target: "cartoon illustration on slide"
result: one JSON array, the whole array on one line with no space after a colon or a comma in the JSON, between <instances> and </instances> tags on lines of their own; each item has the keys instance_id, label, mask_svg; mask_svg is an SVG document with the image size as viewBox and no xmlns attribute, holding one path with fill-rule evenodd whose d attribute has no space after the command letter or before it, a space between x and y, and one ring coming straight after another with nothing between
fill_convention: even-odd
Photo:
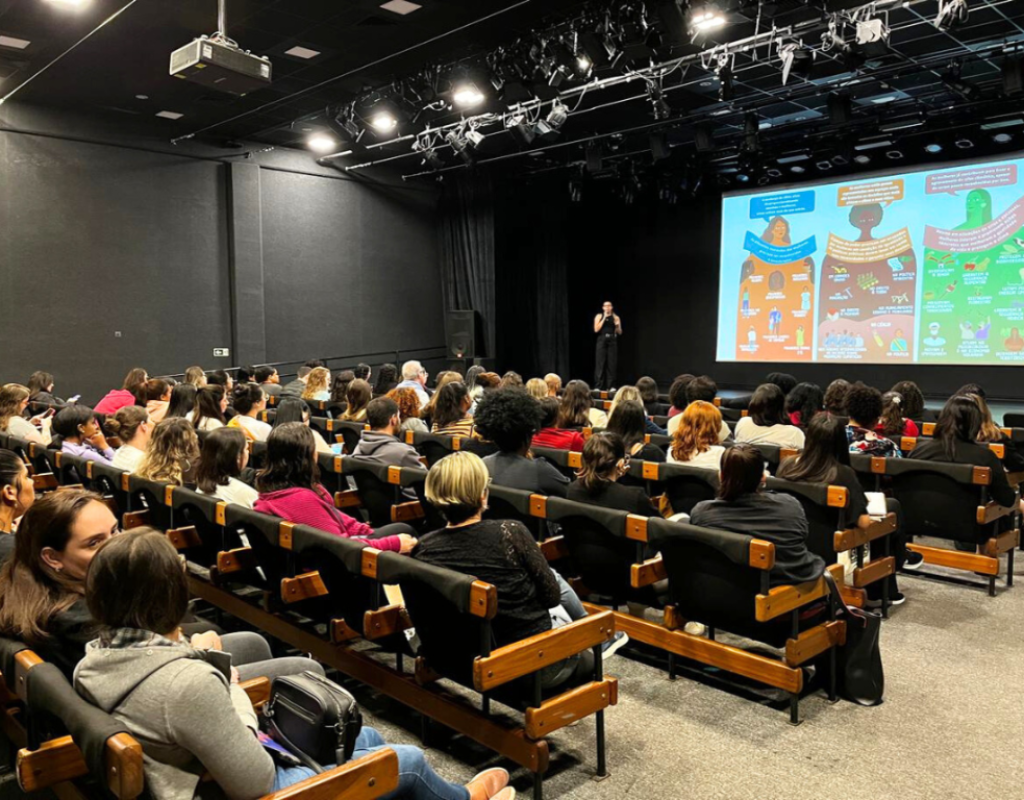
<instances>
[{"instance_id":1,"label":"cartoon illustration on slide","mask_svg":"<svg viewBox=\"0 0 1024 800\"><path fill-rule=\"evenodd\" d=\"M839 187L838 206L849 206L848 222L859 234L852 241L830 232L822 269L822 277L819 289L819 308L826 310L818 322L818 361L854 360L882 364L912 358L913 348L912 334L915 329L915 307L918 264L909 229L905 227L877 237L876 230L883 229L886 212L882 202L890 205L903 199L903 179L893 179L871 184Z\"/></svg>"},{"instance_id":2,"label":"cartoon illustration on slide","mask_svg":"<svg viewBox=\"0 0 1024 800\"><path fill-rule=\"evenodd\" d=\"M918 359L923 363L948 362L994 364L1024 361L1024 348L1019 331L1024 318L1024 226L1024 198L1018 185L1017 164L1003 163L928 175L925 187L932 221L961 219L949 229L926 224L924 234L924 261L922 269L923 308L919 319L922 333L938 322L960 330L960 341L954 346L934 347L925 342Z\"/></svg>"},{"instance_id":3,"label":"cartoon illustration on slide","mask_svg":"<svg viewBox=\"0 0 1024 800\"><path fill-rule=\"evenodd\" d=\"M737 359L742 360L811 360L811 347L805 342L804 323L813 318L813 304L811 288L814 280L814 261L812 255L816 245L813 237L793 245L789 221L784 215L773 215L759 236L748 231L744 246L749 254L741 266L739 316L741 325L748 322L746 342L737 341Z\"/></svg>"}]
</instances>

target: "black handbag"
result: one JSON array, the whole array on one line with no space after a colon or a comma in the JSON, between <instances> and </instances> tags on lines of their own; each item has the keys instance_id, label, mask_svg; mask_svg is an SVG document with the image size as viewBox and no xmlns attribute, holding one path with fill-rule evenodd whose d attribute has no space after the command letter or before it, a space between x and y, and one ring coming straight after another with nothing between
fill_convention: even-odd
<instances>
[{"instance_id":1,"label":"black handbag","mask_svg":"<svg viewBox=\"0 0 1024 800\"><path fill-rule=\"evenodd\" d=\"M829 587L837 618L846 621L846 643L837 649L837 690L843 698L858 705L873 706L883 703L884 692L884 674L880 650L880 634L882 617L879 613L846 605L831 574L827 570L824 574Z\"/></svg>"},{"instance_id":2,"label":"black handbag","mask_svg":"<svg viewBox=\"0 0 1024 800\"><path fill-rule=\"evenodd\" d=\"M270 697L264 709L271 737L286 748L308 767L318 773L325 772L324 764L342 765L350 759L363 723L362 716L356 700L348 691L331 681L311 671L306 671L298 675L277 677L273 680Z\"/></svg>"}]
</instances>

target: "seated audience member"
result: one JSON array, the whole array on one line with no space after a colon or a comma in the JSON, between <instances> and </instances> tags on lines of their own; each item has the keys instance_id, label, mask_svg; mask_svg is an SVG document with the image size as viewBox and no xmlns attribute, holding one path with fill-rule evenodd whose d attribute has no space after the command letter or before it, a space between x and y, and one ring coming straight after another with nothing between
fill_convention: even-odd
<instances>
[{"instance_id":1,"label":"seated audience member","mask_svg":"<svg viewBox=\"0 0 1024 800\"><path fill-rule=\"evenodd\" d=\"M162 379L149 379L142 388L142 395L145 401L144 405L149 413L151 420L156 424L163 420L167 414L172 391L170 385Z\"/></svg>"},{"instance_id":2,"label":"seated audience member","mask_svg":"<svg viewBox=\"0 0 1024 800\"><path fill-rule=\"evenodd\" d=\"M15 537L17 522L33 504L36 498L33 480L24 462L14 452L0 448L0 563L6 561L15 548Z\"/></svg>"},{"instance_id":3,"label":"seated audience member","mask_svg":"<svg viewBox=\"0 0 1024 800\"><path fill-rule=\"evenodd\" d=\"M335 377L331 388L330 399L331 408L344 409L347 405L347 395L348 389L351 384L356 378L354 372L350 370L341 370Z\"/></svg>"},{"instance_id":4,"label":"seated audience member","mask_svg":"<svg viewBox=\"0 0 1024 800\"><path fill-rule=\"evenodd\" d=\"M998 457L985 445L977 442L981 429L983 416L975 400L968 396L955 396L949 399L941 411L934 432L934 439L921 439L910 455L911 459L973 465L990 468L991 474L991 484L988 490L992 500L1004 507L1011 507L1017 503L1015 490L1009 484L1005 470ZM1020 505L1024 509L1024 500Z\"/></svg>"},{"instance_id":5,"label":"seated audience member","mask_svg":"<svg viewBox=\"0 0 1024 800\"><path fill-rule=\"evenodd\" d=\"M115 453L112 462L113 467L133 473L142 461L151 439L154 426L145 408L138 406L128 406L121 409L113 416L106 419L106 427L110 435L118 437L122 443Z\"/></svg>"},{"instance_id":6,"label":"seated audience member","mask_svg":"<svg viewBox=\"0 0 1024 800\"><path fill-rule=\"evenodd\" d=\"M868 502L861 484L850 464L850 452L844 425L829 415L817 415L807 427L805 447L798 456L784 460L778 470L778 477L787 481L842 486L848 491L846 518L850 527L867 528L874 522L867 512ZM897 569L917 569L923 561L920 554L907 552L902 532L898 530L890 535L891 553L895 558ZM899 591L896 575L888 577L890 604L901 605L905 598ZM872 605L879 604L882 594L882 584L877 581L866 588ZM899 519L898 502L890 498L887 502L887 510L896 512Z\"/></svg>"},{"instance_id":7,"label":"seated audience member","mask_svg":"<svg viewBox=\"0 0 1024 800\"><path fill-rule=\"evenodd\" d=\"M88 575L85 594L89 611L100 627L99 638L89 643L82 663L75 672L75 688L83 698L113 716L147 745L144 769L147 787L156 798L191 798L208 776L222 795L239 800L253 800L311 777L316 773L305 767L278 766L257 738L257 716L245 692L237 685L243 671L234 672L229 664L203 655L180 637L180 624L188 612L189 587L173 546L157 531L141 529L114 538L98 550ZM399 785L389 796L414 800L505 800L514 793L505 790L509 775L502 768L483 772L466 787L447 783L432 771L418 747L389 746L398 755ZM352 760L387 747L374 728L363 727L355 742Z\"/></svg>"},{"instance_id":8,"label":"seated audience member","mask_svg":"<svg viewBox=\"0 0 1024 800\"><path fill-rule=\"evenodd\" d=\"M497 648L561 626L587 615L578 598L550 567L529 530L519 521L482 519L488 496L488 472L477 455L464 451L456 451L434 464L428 474L425 488L427 499L448 522L446 528L424 535L413 555L417 560L476 576L480 580L495 586L498 594L498 612L491 622ZM586 652L543 669L540 682L545 689L587 680L593 669L592 652ZM533 402L528 395L513 389L495 391L495 397L511 392Z\"/></svg>"},{"instance_id":9,"label":"seated audience member","mask_svg":"<svg viewBox=\"0 0 1024 800\"><path fill-rule=\"evenodd\" d=\"M483 461L493 481L504 486L564 498L569 479L550 463L542 458L532 459L530 452L531 439L540 429L542 414L539 402L520 390L496 390L485 395L479 403L475 420L478 434L498 447L500 452L486 456Z\"/></svg>"},{"instance_id":10,"label":"seated audience member","mask_svg":"<svg viewBox=\"0 0 1024 800\"><path fill-rule=\"evenodd\" d=\"M161 422L155 426L145 455L134 472L144 479L182 486L195 484L200 455L200 449L198 437L192 425L182 418L174 418Z\"/></svg>"},{"instance_id":11,"label":"seated audience member","mask_svg":"<svg viewBox=\"0 0 1024 800\"><path fill-rule=\"evenodd\" d=\"M62 437L61 452L90 461L111 465L115 454L107 442L94 411L88 407L75 404L64 407L53 419L53 430Z\"/></svg>"},{"instance_id":12,"label":"seated audience member","mask_svg":"<svg viewBox=\"0 0 1024 800\"><path fill-rule=\"evenodd\" d=\"M296 378L282 388L279 397L290 396L301 398L302 394L306 388L306 384L309 373L316 367L324 366L317 361L312 367L313 362L308 362L297 370Z\"/></svg>"},{"instance_id":13,"label":"seated audience member","mask_svg":"<svg viewBox=\"0 0 1024 800\"><path fill-rule=\"evenodd\" d=\"M875 428L883 410L881 393L877 389L858 383L850 387L846 395L846 409L849 420L846 430L850 452L880 457L901 458L902 454L898 445L891 440L876 433Z\"/></svg>"},{"instance_id":14,"label":"seated audience member","mask_svg":"<svg viewBox=\"0 0 1024 800\"><path fill-rule=\"evenodd\" d=\"M431 432L436 434L466 436L471 436L474 431L474 418L468 414L473 402L465 386L461 381L455 380L444 385L435 395L433 399L432 420Z\"/></svg>"},{"instance_id":15,"label":"seated audience member","mask_svg":"<svg viewBox=\"0 0 1024 800\"><path fill-rule=\"evenodd\" d=\"M372 396L372 390L369 383L357 378L349 385L346 397L347 405L345 412L340 416L340 420L363 422L366 418L366 411Z\"/></svg>"},{"instance_id":16,"label":"seated audience member","mask_svg":"<svg viewBox=\"0 0 1024 800\"><path fill-rule=\"evenodd\" d=\"M720 429L722 420L720 410L710 403L702 400L696 400L689 404L683 414L672 419L681 420L676 427L666 460L670 463L678 463L696 467L718 470L725 448L720 445Z\"/></svg>"},{"instance_id":17,"label":"seated audience member","mask_svg":"<svg viewBox=\"0 0 1024 800\"><path fill-rule=\"evenodd\" d=\"M875 427L876 432L894 440L904 436L917 437L920 431L916 423L904 415L903 408L903 399L900 394L891 391L883 394L881 398L882 402L882 413Z\"/></svg>"},{"instance_id":18,"label":"seated audience member","mask_svg":"<svg viewBox=\"0 0 1024 800\"><path fill-rule=\"evenodd\" d=\"M709 376L704 375L693 378L685 386L685 397L686 407L695 402L702 401L713 405L718 393L717 383ZM722 418L719 411L720 422L718 442L724 442L733 434L729 427ZM669 419L667 429L668 435L673 435L681 420L678 414Z\"/></svg>"},{"instance_id":19,"label":"seated audience member","mask_svg":"<svg viewBox=\"0 0 1024 800\"><path fill-rule=\"evenodd\" d=\"M65 401L53 395L54 383L54 378L52 374L45 372L37 371L30 376L27 386L30 396L30 402L36 403L57 404L63 404Z\"/></svg>"},{"instance_id":20,"label":"seated audience member","mask_svg":"<svg viewBox=\"0 0 1024 800\"><path fill-rule=\"evenodd\" d=\"M544 381L547 387L549 397L557 398L562 389L562 380L560 376L554 373L549 373L544 376Z\"/></svg>"},{"instance_id":21,"label":"seated audience member","mask_svg":"<svg viewBox=\"0 0 1024 800\"><path fill-rule=\"evenodd\" d=\"M482 394L485 394L498 388L501 380L500 376L493 372L481 372L477 378L477 385L482 388Z\"/></svg>"},{"instance_id":22,"label":"seated audience member","mask_svg":"<svg viewBox=\"0 0 1024 800\"><path fill-rule=\"evenodd\" d=\"M406 524L387 525L376 531L364 523L346 515L334 507L333 499L320 483L315 443L311 429L294 421L274 429L267 441L267 466L257 473L256 487L260 495L254 507L256 511L274 515L295 523L308 525L342 537L370 543L377 549L408 553L415 545L414 530Z\"/></svg>"},{"instance_id":23,"label":"seated audience member","mask_svg":"<svg viewBox=\"0 0 1024 800\"><path fill-rule=\"evenodd\" d=\"M657 383L654 379L648 376L644 376L637 380L635 385L640 394L645 413L649 415L659 415L662 411L662 405L659 400L658 396L659 392Z\"/></svg>"},{"instance_id":24,"label":"seated audience member","mask_svg":"<svg viewBox=\"0 0 1024 800\"><path fill-rule=\"evenodd\" d=\"M900 381L892 386L890 391L897 393L902 397L902 413L905 418L915 421L925 421L925 403L923 395L917 384L912 381Z\"/></svg>"},{"instance_id":25,"label":"seated audience member","mask_svg":"<svg viewBox=\"0 0 1024 800\"><path fill-rule=\"evenodd\" d=\"M548 396L548 387L542 378L531 378L526 383L526 392L538 400L542 400Z\"/></svg>"},{"instance_id":26,"label":"seated audience member","mask_svg":"<svg viewBox=\"0 0 1024 800\"><path fill-rule=\"evenodd\" d=\"M1012 473L1024 471L1024 456L1015 442L1003 432L1001 428L994 423L991 412L984 397L974 394L965 395L972 399L978 406L982 416L982 422L978 437L978 441L985 444L992 443L1002 444L1004 448L1003 466L1006 471Z\"/></svg>"},{"instance_id":27,"label":"seated audience member","mask_svg":"<svg viewBox=\"0 0 1024 800\"><path fill-rule=\"evenodd\" d=\"M379 368L374 388L374 396L384 396L396 388L398 384L398 370L396 365L391 363L385 363Z\"/></svg>"},{"instance_id":28,"label":"seated audience member","mask_svg":"<svg viewBox=\"0 0 1024 800\"><path fill-rule=\"evenodd\" d=\"M786 397L784 410L791 424L805 430L810 421L816 415L824 410L824 396L820 387L812 383L804 382L796 385Z\"/></svg>"},{"instance_id":29,"label":"seated audience member","mask_svg":"<svg viewBox=\"0 0 1024 800\"><path fill-rule=\"evenodd\" d=\"M386 397L379 397L371 401L367 410L367 421L371 429L363 433L352 455L372 460L389 466L408 467L419 469L423 467L419 454L413 447L398 440L397 433L401 424L399 409L397 403ZM406 487L401 491L405 497L412 500L418 499L414 487Z\"/></svg>"},{"instance_id":30,"label":"seated audience member","mask_svg":"<svg viewBox=\"0 0 1024 800\"><path fill-rule=\"evenodd\" d=\"M784 411L785 396L775 384L761 384L753 394L749 406L749 416L741 418L737 423L734 434L735 441L753 444L770 444L788 448L801 449L804 443L804 432L790 423Z\"/></svg>"},{"instance_id":31,"label":"seated audience member","mask_svg":"<svg viewBox=\"0 0 1024 800\"><path fill-rule=\"evenodd\" d=\"M668 414L669 420L682 413L688 403L686 391L690 382L694 380L695 376L688 374L684 374L676 377L670 387L669 392L670 408ZM672 432L671 425L668 429L669 436Z\"/></svg>"},{"instance_id":32,"label":"seated audience member","mask_svg":"<svg viewBox=\"0 0 1024 800\"><path fill-rule=\"evenodd\" d=\"M0 387L0 432L14 437L45 446L52 441L51 428L54 415L48 411L27 419L22 416L29 405L29 390L24 386L12 383Z\"/></svg>"},{"instance_id":33,"label":"seated audience member","mask_svg":"<svg viewBox=\"0 0 1024 800\"><path fill-rule=\"evenodd\" d=\"M311 370L307 377L306 385L301 395L301 399L308 401L328 401L331 397L329 386L331 378L329 370L323 367L318 367Z\"/></svg>"},{"instance_id":34,"label":"seated audience member","mask_svg":"<svg viewBox=\"0 0 1024 800\"><path fill-rule=\"evenodd\" d=\"M767 477L762 454L753 445L738 443L722 455L718 499L696 503L691 513L690 524L699 526L755 535L775 544L775 564L769 573L772 586L806 582L820 577L825 569L824 560L807 550L808 523L802 507L797 499L791 496L764 491L763 486Z\"/></svg>"},{"instance_id":35,"label":"seated audience member","mask_svg":"<svg viewBox=\"0 0 1024 800\"><path fill-rule=\"evenodd\" d=\"M561 406L558 427L565 429L581 429L585 427L605 427L607 423L607 417L604 412L593 408L589 385L580 380L572 380L566 386L561 399Z\"/></svg>"},{"instance_id":36,"label":"seated audience member","mask_svg":"<svg viewBox=\"0 0 1024 800\"><path fill-rule=\"evenodd\" d=\"M641 394L636 386L626 385L619 388L616 392L609 408L606 413L609 419L614 415L616 409L623 403L628 401L643 405ZM645 432L649 434L665 435L667 431L654 423L645 411Z\"/></svg>"},{"instance_id":37,"label":"seated audience member","mask_svg":"<svg viewBox=\"0 0 1024 800\"><path fill-rule=\"evenodd\" d=\"M145 370L141 368L133 368L126 375L122 388L118 390L112 390L99 401L95 407L96 413L111 415L117 412L120 408L130 405L145 405L142 389L143 385L148 381L148 376Z\"/></svg>"},{"instance_id":38,"label":"seated audience member","mask_svg":"<svg viewBox=\"0 0 1024 800\"><path fill-rule=\"evenodd\" d=\"M499 389L510 388L523 388L524 383L521 375L513 371L507 371L502 377L498 387Z\"/></svg>"},{"instance_id":39,"label":"seated audience member","mask_svg":"<svg viewBox=\"0 0 1024 800\"><path fill-rule=\"evenodd\" d=\"M184 383L194 386L198 390L206 386L207 382L205 372L201 366L192 366L187 368L184 374Z\"/></svg>"},{"instance_id":40,"label":"seated audience member","mask_svg":"<svg viewBox=\"0 0 1024 800\"><path fill-rule=\"evenodd\" d=\"M182 417L191 421L194 415L197 393L196 387L187 383L180 383L171 389L169 404L164 418Z\"/></svg>"},{"instance_id":41,"label":"seated audience member","mask_svg":"<svg viewBox=\"0 0 1024 800\"><path fill-rule=\"evenodd\" d=\"M411 430L415 432L429 432L428 427L420 417L419 402L415 392L410 389L396 389L390 390L386 395L398 405L401 421L399 432L403 432Z\"/></svg>"},{"instance_id":42,"label":"seated audience member","mask_svg":"<svg viewBox=\"0 0 1024 800\"><path fill-rule=\"evenodd\" d=\"M426 422L432 424L433 420L434 410L440 394L444 387L450 383L461 381L461 376L457 372L445 370L437 375L434 390L427 404L420 409L420 416Z\"/></svg>"},{"instance_id":43,"label":"seated audience member","mask_svg":"<svg viewBox=\"0 0 1024 800\"><path fill-rule=\"evenodd\" d=\"M281 401L274 420L273 428L291 422L298 422L309 427L312 414L309 406L305 401L298 398L288 397ZM333 452L330 446L319 432L311 427L316 444L317 453L329 454Z\"/></svg>"},{"instance_id":44,"label":"seated audience member","mask_svg":"<svg viewBox=\"0 0 1024 800\"><path fill-rule=\"evenodd\" d=\"M372 372L371 366L365 363L360 362L353 370L354 378L357 379L363 380L369 383Z\"/></svg>"},{"instance_id":45,"label":"seated audience member","mask_svg":"<svg viewBox=\"0 0 1024 800\"><path fill-rule=\"evenodd\" d=\"M643 516L655 515L656 511L644 488L639 486L626 486L618 483L619 479L628 472L630 459L623 438L610 430L594 434L589 438L582 452L582 466L577 473L578 478L567 487L567 499L620 510Z\"/></svg>"},{"instance_id":46,"label":"seated audience member","mask_svg":"<svg viewBox=\"0 0 1024 800\"><path fill-rule=\"evenodd\" d=\"M256 382L256 367L249 365L240 367L236 370L235 379L236 383L243 383Z\"/></svg>"},{"instance_id":47,"label":"seated audience member","mask_svg":"<svg viewBox=\"0 0 1024 800\"><path fill-rule=\"evenodd\" d=\"M197 431L212 431L225 426L227 422L225 415L228 405L228 399L223 387L218 385L209 385L197 391L196 406L192 416L192 422Z\"/></svg>"},{"instance_id":48,"label":"seated audience member","mask_svg":"<svg viewBox=\"0 0 1024 800\"><path fill-rule=\"evenodd\" d=\"M257 491L240 480L241 473L247 467L249 457L247 439L241 431L228 428L220 428L210 433L203 441L198 469L196 471L197 492L213 496L220 500L252 509L259 496Z\"/></svg>"},{"instance_id":49,"label":"seated audience member","mask_svg":"<svg viewBox=\"0 0 1024 800\"><path fill-rule=\"evenodd\" d=\"M556 427L559 411L559 403L557 398L548 396L539 402L542 410L541 428L532 438L532 447L544 447L582 452L585 443L581 434L573 430L564 430Z\"/></svg>"},{"instance_id":50,"label":"seated audience member","mask_svg":"<svg viewBox=\"0 0 1024 800\"><path fill-rule=\"evenodd\" d=\"M836 379L831 382L827 388L824 397L824 404L826 412L832 416L847 417L846 404L846 396L852 385L847 381L843 379Z\"/></svg>"},{"instance_id":51,"label":"seated audience member","mask_svg":"<svg viewBox=\"0 0 1024 800\"><path fill-rule=\"evenodd\" d=\"M479 365L472 365L466 372L465 383L469 392L473 398L475 403L483 393L483 386L478 383L477 378L486 371L484 367Z\"/></svg>"},{"instance_id":52,"label":"seated audience member","mask_svg":"<svg viewBox=\"0 0 1024 800\"><path fill-rule=\"evenodd\" d=\"M233 391L231 404L237 413L227 424L229 427L241 429L251 441L267 442L272 427L267 423L258 419L258 415L266 409L266 400L259 385L246 383L237 385Z\"/></svg>"},{"instance_id":53,"label":"seated audience member","mask_svg":"<svg viewBox=\"0 0 1024 800\"><path fill-rule=\"evenodd\" d=\"M229 373L224 370L217 370L208 373L207 378L208 385L218 385L223 387L226 393L230 396L236 383Z\"/></svg>"},{"instance_id":54,"label":"seated audience member","mask_svg":"<svg viewBox=\"0 0 1024 800\"><path fill-rule=\"evenodd\" d=\"M421 409L429 403L429 396L426 391L425 386L427 380L428 374L419 361L406 361L402 367L402 380L397 386L397 388L410 388L415 392L419 401Z\"/></svg>"},{"instance_id":55,"label":"seated audience member","mask_svg":"<svg viewBox=\"0 0 1024 800\"><path fill-rule=\"evenodd\" d=\"M256 368L255 378L267 397L280 397L282 390L280 383L280 377L278 371L275 367L267 366L261 366Z\"/></svg>"},{"instance_id":56,"label":"seated audience member","mask_svg":"<svg viewBox=\"0 0 1024 800\"><path fill-rule=\"evenodd\" d=\"M660 463L665 461L665 452L655 444L645 443L647 416L642 405L637 402L627 401L619 404L612 413L607 424L606 430L620 436L623 440L627 455L640 460Z\"/></svg>"},{"instance_id":57,"label":"seated audience member","mask_svg":"<svg viewBox=\"0 0 1024 800\"><path fill-rule=\"evenodd\" d=\"M797 385L797 381L795 377L787 373L771 372L766 375L764 383L774 385L780 389L784 397ZM733 409L741 409L748 408L752 401L753 395L746 395L722 400L722 407Z\"/></svg>"}]
</instances>

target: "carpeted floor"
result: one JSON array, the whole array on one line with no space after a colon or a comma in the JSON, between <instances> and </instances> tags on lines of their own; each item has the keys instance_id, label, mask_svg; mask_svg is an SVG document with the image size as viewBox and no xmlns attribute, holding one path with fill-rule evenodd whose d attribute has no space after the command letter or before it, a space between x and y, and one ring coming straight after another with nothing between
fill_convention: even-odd
<instances>
[{"instance_id":1,"label":"carpeted floor","mask_svg":"<svg viewBox=\"0 0 1024 800\"><path fill-rule=\"evenodd\" d=\"M594 724L592 719L553 735L552 767L545 784L545 798L570 800L628 798L754 799L819 800L825 797L967 800L1021 796L1019 753L1024 736L1024 584L1008 590L1000 579L997 598L989 598L984 589L908 576L900 579L908 600L883 625L882 646L886 677L886 700L880 707L862 708L842 701L831 707L820 691L801 702L803 725L791 727L783 705L773 707L684 675L673 683L646 656L625 651L606 662L606 672L620 678L620 702L606 714L609 778L595 783ZM467 781L477 770L500 763L486 752L443 729L434 728L427 756L440 773L454 781ZM356 689L371 721L393 742L419 743L419 719L402 707ZM532 781L525 769L512 773L521 797L531 797ZM1019 583L1024 575L1023 564L1015 570Z\"/></svg>"}]
</instances>

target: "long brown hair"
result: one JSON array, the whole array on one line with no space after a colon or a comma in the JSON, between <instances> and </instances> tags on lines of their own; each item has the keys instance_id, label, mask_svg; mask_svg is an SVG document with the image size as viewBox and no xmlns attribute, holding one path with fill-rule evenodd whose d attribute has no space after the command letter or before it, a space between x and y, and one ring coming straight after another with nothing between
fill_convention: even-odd
<instances>
[{"instance_id":1,"label":"long brown hair","mask_svg":"<svg viewBox=\"0 0 1024 800\"><path fill-rule=\"evenodd\" d=\"M365 410L372 397L372 388L368 382L357 378L349 385L347 393L347 408L340 418L342 420L359 420L365 417Z\"/></svg>"},{"instance_id":2,"label":"long brown hair","mask_svg":"<svg viewBox=\"0 0 1024 800\"><path fill-rule=\"evenodd\" d=\"M54 617L67 609L83 596L83 583L51 567L40 556L46 547L62 553L71 538L71 529L82 510L91 502L103 502L102 497L92 492L71 489L51 493L36 502L24 515L15 538L15 550L0 570L0 634L35 644L45 641L49 635L47 630Z\"/></svg>"},{"instance_id":3,"label":"long brown hair","mask_svg":"<svg viewBox=\"0 0 1024 800\"><path fill-rule=\"evenodd\" d=\"M11 383L0 387L0 431L5 431L11 418L21 415L20 404L30 396L28 388L22 385Z\"/></svg>"},{"instance_id":4,"label":"long brown hair","mask_svg":"<svg viewBox=\"0 0 1024 800\"><path fill-rule=\"evenodd\" d=\"M589 412L592 406L589 386L581 380L572 380L566 386L562 397L557 427L562 428L582 428L590 425Z\"/></svg>"},{"instance_id":5,"label":"long brown hair","mask_svg":"<svg viewBox=\"0 0 1024 800\"><path fill-rule=\"evenodd\" d=\"M978 441L985 442L1000 442L1003 436L1001 428L995 424L990 410L985 399L981 395L975 394L966 395L977 404L982 416L981 427L978 436Z\"/></svg>"},{"instance_id":6,"label":"long brown hair","mask_svg":"<svg viewBox=\"0 0 1024 800\"><path fill-rule=\"evenodd\" d=\"M136 471L140 477L149 480L171 483L179 486L183 485L185 475L198 465L200 454L198 437L191 423L183 418L174 418L157 423L145 454Z\"/></svg>"},{"instance_id":7,"label":"long brown hair","mask_svg":"<svg viewBox=\"0 0 1024 800\"><path fill-rule=\"evenodd\" d=\"M618 472L619 464L626 456L626 449L623 439L617 433L605 431L593 435L586 441L581 458L581 467L576 473L588 493L596 493L600 488L616 481L619 476Z\"/></svg>"},{"instance_id":8,"label":"long brown hair","mask_svg":"<svg viewBox=\"0 0 1024 800\"><path fill-rule=\"evenodd\" d=\"M672 456L676 461L683 462L691 460L698 455L709 450L712 445L718 445L722 419L720 411L712 404L705 401L697 400L687 406L675 431L671 448Z\"/></svg>"}]
</instances>

